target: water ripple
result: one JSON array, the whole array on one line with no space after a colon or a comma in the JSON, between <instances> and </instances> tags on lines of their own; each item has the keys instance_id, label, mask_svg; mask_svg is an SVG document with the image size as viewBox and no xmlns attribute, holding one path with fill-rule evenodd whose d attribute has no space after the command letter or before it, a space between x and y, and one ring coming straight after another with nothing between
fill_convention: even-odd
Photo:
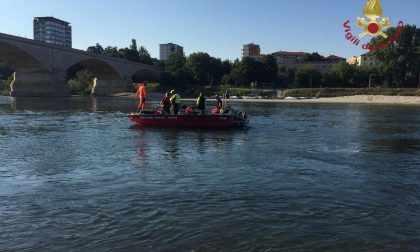
<instances>
[{"instance_id":1,"label":"water ripple","mask_svg":"<svg viewBox=\"0 0 420 252\"><path fill-rule=\"evenodd\" d=\"M251 123L246 129L229 131L188 129L146 128L135 126L124 116L136 106L131 100L100 98L77 98L63 100L27 98L23 99L0 99L0 160L0 250L37 251L59 250L106 251L368 251L415 251L420 243L419 221L420 165L418 157L420 133L417 126L420 121L416 107L388 107L359 105L235 104L249 111Z\"/></svg>"}]
</instances>

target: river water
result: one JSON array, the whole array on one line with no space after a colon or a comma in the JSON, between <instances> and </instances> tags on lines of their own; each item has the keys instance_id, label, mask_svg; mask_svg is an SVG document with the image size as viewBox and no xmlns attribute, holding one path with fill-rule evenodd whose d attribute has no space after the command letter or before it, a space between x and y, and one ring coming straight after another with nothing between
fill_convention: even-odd
<instances>
[{"instance_id":1,"label":"river water","mask_svg":"<svg viewBox=\"0 0 420 252\"><path fill-rule=\"evenodd\" d=\"M289 104L237 103L235 107L247 110L251 119L249 127L237 130L143 128L136 126L124 116L137 106L133 100L114 98L20 98L0 97L0 251L202 251L411 251L420 249L420 107L373 105L317 104Z\"/></svg>"}]
</instances>

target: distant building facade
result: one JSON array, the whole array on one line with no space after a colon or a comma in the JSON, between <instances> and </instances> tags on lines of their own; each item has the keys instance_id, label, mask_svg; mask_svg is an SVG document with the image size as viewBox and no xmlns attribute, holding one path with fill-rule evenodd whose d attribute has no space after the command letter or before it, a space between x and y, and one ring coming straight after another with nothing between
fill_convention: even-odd
<instances>
[{"instance_id":1,"label":"distant building facade","mask_svg":"<svg viewBox=\"0 0 420 252\"><path fill-rule=\"evenodd\" d=\"M338 63L341 62L345 62L346 60L345 58L334 55L329 55L329 56L325 58L327 62L334 62Z\"/></svg>"},{"instance_id":2,"label":"distant building facade","mask_svg":"<svg viewBox=\"0 0 420 252\"><path fill-rule=\"evenodd\" d=\"M364 66L366 65L371 66L369 65L374 65L376 61L374 56L371 56L366 53L357 57L355 56L350 57L347 61L347 63L351 65Z\"/></svg>"},{"instance_id":3,"label":"distant building facade","mask_svg":"<svg viewBox=\"0 0 420 252\"><path fill-rule=\"evenodd\" d=\"M294 65L304 61L304 56L308 53L302 52L295 52L277 51L279 52L272 53L272 55L276 60L278 65L286 65L286 66L290 65Z\"/></svg>"},{"instance_id":4,"label":"distant building facade","mask_svg":"<svg viewBox=\"0 0 420 252\"><path fill-rule=\"evenodd\" d=\"M166 43L168 44L161 44L159 45L160 49L160 55L159 59L161 60L165 60L167 59L169 55L179 52L183 54L183 47L176 44L170 43Z\"/></svg>"},{"instance_id":5,"label":"distant building facade","mask_svg":"<svg viewBox=\"0 0 420 252\"><path fill-rule=\"evenodd\" d=\"M306 67L314 68L321 73L324 74L328 73L332 68L335 65L341 62L345 62L347 59L333 55L326 57L320 55L316 58L311 57L311 53L301 52L295 52L279 51L271 54L275 59L277 63L278 71L278 80L281 85L294 82L293 76L292 78L290 73L294 73L297 70Z\"/></svg>"},{"instance_id":6,"label":"distant building facade","mask_svg":"<svg viewBox=\"0 0 420 252\"><path fill-rule=\"evenodd\" d=\"M260 45L252 43L244 45L243 44L241 51L241 58L247 57L256 58L260 57L261 56L260 49Z\"/></svg>"},{"instance_id":7,"label":"distant building facade","mask_svg":"<svg viewBox=\"0 0 420 252\"><path fill-rule=\"evenodd\" d=\"M311 61L306 60L309 53L303 52L293 52L279 51L271 54L276 60L278 66L279 72L279 76L285 75L288 69L298 69L309 65L313 67L322 73L326 73L330 71L333 65L337 64L340 62L345 62L347 59L333 55L326 57L321 60L309 60Z\"/></svg>"},{"instance_id":8,"label":"distant building facade","mask_svg":"<svg viewBox=\"0 0 420 252\"><path fill-rule=\"evenodd\" d=\"M347 58L347 63L351 65L357 65L358 63L358 57L354 56L350 57L348 60Z\"/></svg>"},{"instance_id":9,"label":"distant building facade","mask_svg":"<svg viewBox=\"0 0 420 252\"><path fill-rule=\"evenodd\" d=\"M72 47L72 29L70 23L53 17L35 17L33 21L34 40L41 41L47 43L54 44L66 47Z\"/></svg>"}]
</instances>

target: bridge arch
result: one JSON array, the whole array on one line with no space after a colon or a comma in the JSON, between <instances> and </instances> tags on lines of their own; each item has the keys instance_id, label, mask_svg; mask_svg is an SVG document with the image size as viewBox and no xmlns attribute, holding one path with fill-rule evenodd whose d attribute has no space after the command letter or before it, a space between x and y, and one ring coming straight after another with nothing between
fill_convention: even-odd
<instances>
[{"instance_id":1,"label":"bridge arch","mask_svg":"<svg viewBox=\"0 0 420 252\"><path fill-rule=\"evenodd\" d=\"M66 66L66 73L68 80L73 69L79 66L90 71L95 78L94 79L92 91L91 93L97 95L106 95L117 92L120 92L127 89L127 85L124 81L124 77L111 65L105 61L100 59L94 58L86 58L76 62L72 62L72 66Z\"/></svg>"},{"instance_id":2,"label":"bridge arch","mask_svg":"<svg viewBox=\"0 0 420 252\"><path fill-rule=\"evenodd\" d=\"M160 80L158 72L157 74L153 69L147 68L141 68L143 69L139 69L132 73L131 74L131 78L134 83L137 83L145 81L154 82L156 82Z\"/></svg>"},{"instance_id":3,"label":"bridge arch","mask_svg":"<svg viewBox=\"0 0 420 252\"><path fill-rule=\"evenodd\" d=\"M100 78L107 77L118 78L122 78L122 77L111 65L104 61L99 59L91 58L87 58L72 63L66 66L65 66L67 74L68 73L70 69L76 65L80 65L92 72L95 76Z\"/></svg>"},{"instance_id":4,"label":"bridge arch","mask_svg":"<svg viewBox=\"0 0 420 252\"><path fill-rule=\"evenodd\" d=\"M42 63L36 57L32 55L24 49L10 43L4 41L0 41L0 62L3 62L9 66L16 71L35 72L45 72L51 70L47 66Z\"/></svg>"},{"instance_id":5,"label":"bridge arch","mask_svg":"<svg viewBox=\"0 0 420 252\"><path fill-rule=\"evenodd\" d=\"M67 77L69 69L76 65L80 65L89 70L96 76L96 88L95 93L99 95L107 95L120 92L124 92L132 89L132 82L145 80L154 81L159 79L160 71L155 67L146 65L121 59L113 58L101 55L95 55L84 51L41 42L6 34L0 33L0 64L3 63L9 66L15 70L13 87L12 96L70 96L70 90Z\"/></svg>"},{"instance_id":6,"label":"bridge arch","mask_svg":"<svg viewBox=\"0 0 420 252\"><path fill-rule=\"evenodd\" d=\"M12 96L65 96L69 94L68 88L62 84L60 74L54 73L53 64L54 60L53 55L53 48L46 47L42 47L37 50L33 50L35 45L26 45L18 41L0 39L0 61L9 66L15 71L13 75L13 80L10 86Z\"/></svg>"}]
</instances>

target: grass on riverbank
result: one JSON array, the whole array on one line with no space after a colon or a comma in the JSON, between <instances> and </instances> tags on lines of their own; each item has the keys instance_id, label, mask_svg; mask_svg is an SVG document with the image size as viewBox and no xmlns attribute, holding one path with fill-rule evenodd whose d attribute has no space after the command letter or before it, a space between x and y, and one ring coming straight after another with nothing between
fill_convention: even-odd
<instances>
[{"instance_id":1,"label":"grass on riverbank","mask_svg":"<svg viewBox=\"0 0 420 252\"><path fill-rule=\"evenodd\" d=\"M261 96L265 98L303 97L314 97L319 98L338 97L360 95L375 95L398 96L420 96L420 89L412 88L399 88L401 89L393 88L314 88L292 89L283 89L279 90L273 89L261 89L239 88L224 86L220 86L214 87L206 86L204 87L194 87L180 92L181 96L185 98L190 97L192 98L197 97L200 92L204 93L207 96L212 96L216 94L222 95L227 92L230 96ZM148 86L148 90L163 93L175 88L160 85L159 83L154 83Z\"/></svg>"},{"instance_id":2,"label":"grass on riverbank","mask_svg":"<svg viewBox=\"0 0 420 252\"><path fill-rule=\"evenodd\" d=\"M332 88L315 88L311 89L291 89L283 90L281 96L284 97L314 97L319 98L326 97L338 97L360 95L375 95L398 96L420 96L420 89L410 88L399 89L393 88Z\"/></svg>"},{"instance_id":3,"label":"grass on riverbank","mask_svg":"<svg viewBox=\"0 0 420 252\"><path fill-rule=\"evenodd\" d=\"M238 88L227 86L205 86L203 87L192 87L185 90L178 90L182 98L196 98L201 91L203 93L208 97L218 94L222 96L227 92L231 96L260 96L264 98L304 97L326 98L333 97L339 97L361 95L375 95L398 96L420 96L420 89L412 88L399 88L401 89L393 88L313 88L291 89L260 89ZM165 86L158 83L148 83L147 87L149 92L165 93L166 92L176 88L169 86ZM10 95L9 84L4 81L0 81L0 95ZM134 86L131 92L135 92L136 88Z\"/></svg>"},{"instance_id":4,"label":"grass on riverbank","mask_svg":"<svg viewBox=\"0 0 420 252\"><path fill-rule=\"evenodd\" d=\"M239 88L235 88L227 86L206 86L186 88L186 90L179 90L176 88L168 86L164 86L157 83L151 83L147 85L148 91L155 92L159 92L163 93L170 90L175 89L180 93L182 97L198 97L199 93L203 93L206 96L212 96L217 94L222 96L227 93L231 96L260 96L269 98L273 98L277 97L277 90L259 89Z\"/></svg>"}]
</instances>

